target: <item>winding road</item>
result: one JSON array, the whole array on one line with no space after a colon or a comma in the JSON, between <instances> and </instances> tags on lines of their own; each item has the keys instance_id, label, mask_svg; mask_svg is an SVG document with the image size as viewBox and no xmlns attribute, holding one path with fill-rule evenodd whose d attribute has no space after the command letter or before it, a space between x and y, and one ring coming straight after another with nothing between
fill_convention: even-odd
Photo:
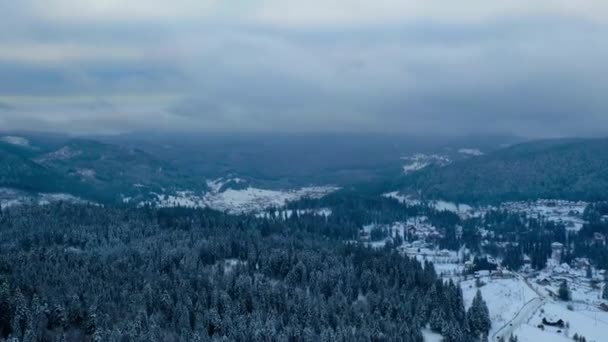
<instances>
[{"instance_id":1,"label":"winding road","mask_svg":"<svg viewBox=\"0 0 608 342\"><path fill-rule=\"evenodd\" d=\"M503 338L506 342L508 339L518 327L528 322L537 310L538 311L547 301L547 298L533 287L529 283L523 276L516 274L516 277L524 281L527 286L539 296L527 302L518 312L513 318L500 328L497 332L492 335L492 341L497 341Z\"/></svg>"}]
</instances>

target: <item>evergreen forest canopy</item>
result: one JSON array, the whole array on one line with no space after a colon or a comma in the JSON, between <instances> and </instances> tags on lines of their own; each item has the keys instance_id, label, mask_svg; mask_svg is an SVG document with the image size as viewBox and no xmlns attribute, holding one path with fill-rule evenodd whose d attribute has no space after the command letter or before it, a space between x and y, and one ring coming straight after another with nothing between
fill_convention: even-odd
<instances>
[{"instance_id":1,"label":"evergreen forest canopy","mask_svg":"<svg viewBox=\"0 0 608 342\"><path fill-rule=\"evenodd\" d=\"M447 341L472 341L488 332L490 324L485 303L479 297L469 311L465 312L460 286L440 280L430 263L423 265L388 248L375 250L345 241L355 238L357 231L320 216L295 214L291 219L259 219L252 216L233 216L211 210L132 208L115 208L59 203L46 206L24 206L1 210L0 222L0 340L25 341L422 341L422 330L428 327L444 335Z\"/></svg>"},{"instance_id":2,"label":"evergreen forest canopy","mask_svg":"<svg viewBox=\"0 0 608 342\"><path fill-rule=\"evenodd\" d=\"M498 203L506 201L533 200L545 198L592 201L604 201L608 199L608 139L557 139L528 142L512 146L483 156L462 160L446 167L432 167L405 177L401 181L401 189L407 193L421 193L425 197L472 204L483 203Z\"/></svg>"}]
</instances>

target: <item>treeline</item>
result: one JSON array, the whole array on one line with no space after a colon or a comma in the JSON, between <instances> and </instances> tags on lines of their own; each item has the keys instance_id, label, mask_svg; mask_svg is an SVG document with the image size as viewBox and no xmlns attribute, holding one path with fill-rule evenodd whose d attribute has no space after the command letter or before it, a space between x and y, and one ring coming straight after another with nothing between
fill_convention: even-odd
<instances>
[{"instance_id":1,"label":"treeline","mask_svg":"<svg viewBox=\"0 0 608 342\"><path fill-rule=\"evenodd\" d=\"M340 232L338 223L311 215L295 216L288 220L269 220L246 216L233 216L209 210L130 208L107 208L59 203L46 206L16 207L0 211L0 341L349 341L423 341L422 330L428 328L440 333L450 342L473 341L489 331L487 308L480 297L465 314L461 288L453 283L444 283L436 274L431 263L423 265L388 249L374 250L352 243L343 243L352 231Z\"/></svg>"}]
</instances>

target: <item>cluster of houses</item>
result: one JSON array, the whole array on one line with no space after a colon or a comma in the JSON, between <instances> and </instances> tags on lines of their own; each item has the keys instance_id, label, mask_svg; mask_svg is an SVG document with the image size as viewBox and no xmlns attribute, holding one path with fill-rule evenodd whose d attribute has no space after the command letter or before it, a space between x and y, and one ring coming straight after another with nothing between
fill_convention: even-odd
<instances>
[{"instance_id":1,"label":"cluster of houses","mask_svg":"<svg viewBox=\"0 0 608 342\"><path fill-rule=\"evenodd\" d=\"M371 242L371 234L373 230L378 229L386 230L388 236L387 240L392 241L393 237L400 236L404 241L413 242L420 241L419 243L426 245L425 242L432 242L442 237L442 235L436 227L429 223L428 218L423 216L410 218L405 222L395 222L391 224L379 225L381 224L371 224L362 228L360 235L360 240L364 242Z\"/></svg>"}]
</instances>

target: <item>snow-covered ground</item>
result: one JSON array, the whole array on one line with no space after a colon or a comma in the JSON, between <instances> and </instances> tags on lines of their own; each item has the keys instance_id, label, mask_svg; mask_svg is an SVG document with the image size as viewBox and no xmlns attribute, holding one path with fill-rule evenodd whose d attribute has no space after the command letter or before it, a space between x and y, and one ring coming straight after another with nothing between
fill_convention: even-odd
<instances>
[{"instance_id":1,"label":"snow-covered ground","mask_svg":"<svg viewBox=\"0 0 608 342\"><path fill-rule=\"evenodd\" d=\"M571 341L574 335L584 336L587 341L607 341L606 334L608 330L608 312L602 311L598 306L603 302L600 298L600 287L592 288L590 279L585 278L583 269L573 269L560 265L546 270L528 280L517 274L515 278L509 279L500 279L485 277L480 279L487 284L480 289L489 309L493 324L490 336L495 340L500 337L508 338L512 334L518 337L520 341L526 342L549 341ZM553 297L549 293L557 293L557 284L566 278L570 279L569 287L572 292L572 302L563 302ZM476 292L475 281L471 280L460 283L463 289L465 304L467 308ZM560 320L564 322L564 327L554 327L543 323L543 319L554 323ZM603 277L596 274L593 279L597 281ZM543 280L551 279L548 285Z\"/></svg>"},{"instance_id":2,"label":"snow-covered ground","mask_svg":"<svg viewBox=\"0 0 608 342\"><path fill-rule=\"evenodd\" d=\"M313 187L307 187L295 190L273 190L261 189L253 187L238 190L234 189L229 189L219 192L213 191L203 194L199 194L188 191L181 191L172 195L160 194L156 194L156 200L143 203L141 205L148 204L163 207L173 207L178 206L196 208L200 208L207 207L218 210L233 213L251 213L260 212L270 208L281 208L289 202L304 198L320 198L338 189L336 187L328 186L315 186Z\"/></svg>"},{"instance_id":3,"label":"snow-covered ground","mask_svg":"<svg viewBox=\"0 0 608 342\"><path fill-rule=\"evenodd\" d=\"M480 150L476 148L462 148L458 150L458 153L469 156L481 156L485 154Z\"/></svg>"},{"instance_id":4,"label":"snow-covered ground","mask_svg":"<svg viewBox=\"0 0 608 342\"><path fill-rule=\"evenodd\" d=\"M432 239L442 237L439 229L431 224L426 216L417 216L408 218L405 222L398 221L388 224L380 224L372 223L362 227L364 232L368 234L375 229L386 229L391 237L398 235L405 239L408 235L411 240L417 240L426 241Z\"/></svg>"},{"instance_id":5,"label":"snow-covered ground","mask_svg":"<svg viewBox=\"0 0 608 342\"><path fill-rule=\"evenodd\" d=\"M537 310L529 321L515 330L514 334L523 342L552 341L572 341L572 337L576 334L580 336L584 336L588 342L602 342L608 340L608 313L592 308L585 310L578 310L572 311L568 309L566 303L552 301L548 301L538 310ZM561 319L565 322L565 328L553 327L544 325L544 329L538 328L543 322L543 318L550 322L556 322Z\"/></svg>"},{"instance_id":6,"label":"snow-covered ground","mask_svg":"<svg viewBox=\"0 0 608 342\"><path fill-rule=\"evenodd\" d=\"M247 183L247 181L241 178L228 176L229 177L224 177L213 180L207 180L206 183L207 185L210 189L212 193L219 193L226 184L232 183L239 184L243 184Z\"/></svg>"},{"instance_id":7,"label":"snow-covered ground","mask_svg":"<svg viewBox=\"0 0 608 342\"><path fill-rule=\"evenodd\" d=\"M25 147L29 147L30 143L28 139L22 137L14 136L2 136L1 138L0 136L0 141L10 144Z\"/></svg>"},{"instance_id":8,"label":"snow-covered ground","mask_svg":"<svg viewBox=\"0 0 608 342\"><path fill-rule=\"evenodd\" d=\"M77 197L68 194L58 193L43 193L31 194L19 190L8 188L0 188L0 207L2 209L14 206L30 204L46 205L55 202L61 202L59 201L74 203L89 203L89 202Z\"/></svg>"},{"instance_id":9,"label":"snow-covered ground","mask_svg":"<svg viewBox=\"0 0 608 342\"><path fill-rule=\"evenodd\" d=\"M35 161L43 164L47 162L59 160L68 160L72 158L76 157L82 154L82 151L76 150L66 146L58 150L44 155L36 158Z\"/></svg>"},{"instance_id":10,"label":"snow-covered ground","mask_svg":"<svg viewBox=\"0 0 608 342\"><path fill-rule=\"evenodd\" d=\"M431 331L430 329L424 329L422 332L424 342L439 342L443 341L443 337L441 335Z\"/></svg>"},{"instance_id":11,"label":"snow-covered ground","mask_svg":"<svg viewBox=\"0 0 608 342\"><path fill-rule=\"evenodd\" d=\"M545 199L531 202L511 202L503 203L499 208L512 212L525 213L528 217L533 218L541 215L547 220L559 223L564 223L567 229L574 231L580 230L585 222L582 218L584 211L588 204L588 203L580 201L576 202L561 200Z\"/></svg>"},{"instance_id":12,"label":"snow-covered ground","mask_svg":"<svg viewBox=\"0 0 608 342\"><path fill-rule=\"evenodd\" d=\"M540 272L534 273L530 280L530 285L539 292L545 295L557 294L560 286L563 281L567 281L568 286L571 293L572 302L570 304L576 309L586 308L590 306L597 307L602 303L601 296L601 285L604 278L603 274L594 268L591 269L591 278L587 278L587 268L584 266L576 267L572 267L567 264L556 265L554 261L550 259L546 268ZM587 259L576 259L573 263L582 263Z\"/></svg>"},{"instance_id":13,"label":"snow-covered ground","mask_svg":"<svg viewBox=\"0 0 608 342\"><path fill-rule=\"evenodd\" d=\"M528 272L529 281L515 273L513 278L503 278L486 275L480 279L485 283L480 289L489 309L493 326L490 332L490 342L504 336L506 341L512 333L522 342L557 341L572 341L575 334L585 337L587 341L608 341L608 312L600 310L600 304L605 303L600 297L603 284L603 273L593 268L591 278L587 277L587 261L576 259L571 266L550 260L546 269L540 272ZM438 210L446 210L456 213L463 218L480 217L492 210L503 210L524 215L530 218L542 217L546 220L564 224L569 231L579 231L585 223L582 216L588 203L559 200L542 200L526 202L507 202L497 206L475 207L443 201L422 202L394 191L383 195L409 205L427 205ZM445 279L462 280L463 263L464 259L455 251L440 251L422 239L401 247L402 252L421 261L426 260L433 261L437 272ZM466 307L470 306L477 290L474 279L461 282ZM555 298L560 284L567 279L572 298L571 302L562 302ZM550 322L564 321L565 326L561 328L543 324L543 318Z\"/></svg>"},{"instance_id":14,"label":"snow-covered ground","mask_svg":"<svg viewBox=\"0 0 608 342\"><path fill-rule=\"evenodd\" d=\"M459 215L464 218L473 217L482 214L479 210L469 205L450 202L441 200L437 200L425 202L423 202L411 196L407 195L402 195L397 191L384 193L383 196L388 198L392 198L402 203L410 206L414 206L426 204L431 207L437 210L442 211L450 211L455 213Z\"/></svg>"},{"instance_id":15,"label":"snow-covered ground","mask_svg":"<svg viewBox=\"0 0 608 342\"><path fill-rule=\"evenodd\" d=\"M318 216L328 217L332 215L332 210L329 208L321 208L319 209L301 209L294 211L295 210L273 210L256 213L256 217L261 218L272 218L287 219L292 217L296 211L298 216L305 215L310 215L310 214Z\"/></svg>"},{"instance_id":16,"label":"snow-covered ground","mask_svg":"<svg viewBox=\"0 0 608 342\"><path fill-rule=\"evenodd\" d=\"M482 206L476 207L466 204L438 200L423 202L411 196L401 194L397 191L382 194L385 197L395 199L404 204L412 206L426 204L440 211L445 210L453 212L464 218L477 217L485 215L488 211L495 210L503 210L515 213L521 213L530 218L535 218L541 215L544 219L558 223L563 223L569 231L577 231L581 229L585 222L582 217L585 209L588 203L580 201L576 202L561 200L544 199L535 201L505 202L498 206Z\"/></svg>"},{"instance_id":17,"label":"snow-covered ground","mask_svg":"<svg viewBox=\"0 0 608 342\"><path fill-rule=\"evenodd\" d=\"M451 160L446 156L434 154L427 155L427 154L418 153L411 156L404 157L400 158L407 163L403 166L403 172L407 174L423 169L431 165L435 165L444 166L450 164Z\"/></svg>"},{"instance_id":18,"label":"snow-covered ground","mask_svg":"<svg viewBox=\"0 0 608 342\"><path fill-rule=\"evenodd\" d=\"M489 309L492 326L489 336L492 336L511 321L526 305L539 296L521 279L516 277L509 279L497 279L489 277L482 277L481 281L487 284L479 288ZM475 284L476 280L467 280L460 283L463 291L465 306L468 310L478 289Z\"/></svg>"}]
</instances>

